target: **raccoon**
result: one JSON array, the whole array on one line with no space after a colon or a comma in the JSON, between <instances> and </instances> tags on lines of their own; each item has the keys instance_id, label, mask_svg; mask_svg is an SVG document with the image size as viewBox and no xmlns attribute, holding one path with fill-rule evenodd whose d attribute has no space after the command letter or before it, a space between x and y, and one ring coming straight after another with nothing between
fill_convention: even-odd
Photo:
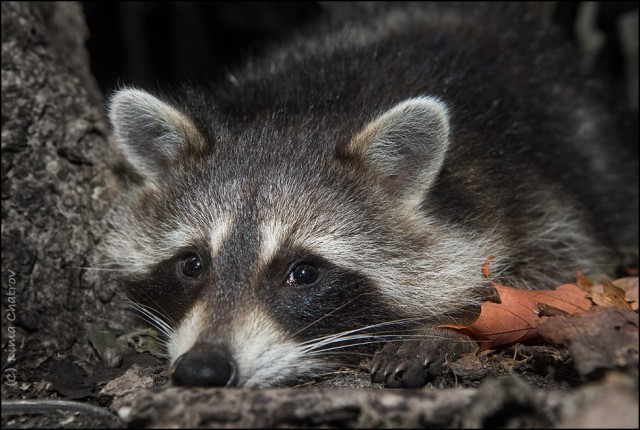
<instances>
[{"instance_id":1,"label":"raccoon","mask_svg":"<svg viewBox=\"0 0 640 430\"><path fill-rule=\"evenodd\" d=\"M372 380L390 387L419 387L441 372L445 363L476 346L469 338L437 326L445 322L469 323L493 292L480 270L490 256L493 281L523 288L549 288L573 279L577 270L594 274L613 264L629 249L637 255L637 156L628 150L637 146L637 128L628 129L605 104L597 81L583 78L574 68L575 55L550 29L540 29L522 5L461 5L424 4L365 8L361 13L321 23L208 87L186 86L170 95L123 86L110 97L109 114L117 144L135 178L112 216L106 251L124 278L133 303L165 333L173 384L187 386L232 386L259 387L294 384L344 365L358 365L364 353L370 355Z\"/></svg>"}]
</instances>

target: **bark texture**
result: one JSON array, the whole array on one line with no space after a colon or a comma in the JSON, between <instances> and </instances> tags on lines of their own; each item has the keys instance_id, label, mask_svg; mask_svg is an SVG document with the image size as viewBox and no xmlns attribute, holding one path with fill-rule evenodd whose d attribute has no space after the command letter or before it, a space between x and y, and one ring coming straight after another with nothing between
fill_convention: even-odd
<instances>
[{"instance_id":1,"label":"bark texture","mask_svg":"<svg viewBox=\"0 0 640 430\"><path fill-rule=\"evenodd\" d=\"M102 108L102 96L90 73L89 57L83 45L88 34L80 4L68 2L2 2L2 246L3 368L8 365L16 369L18 380L26 383L28 363L33 354L28 346L34 342L40 344L38 364L57 354L71 354L76 358L90 360L94 356L84 333L88 323L107 319L117 322L120 305L113 300L114 292L105 273L82 269L91 265L92 256L106 227L100 222L112 199L108 179L107 164L110 158L109 132Z\"/></svg>"}]
</instances>

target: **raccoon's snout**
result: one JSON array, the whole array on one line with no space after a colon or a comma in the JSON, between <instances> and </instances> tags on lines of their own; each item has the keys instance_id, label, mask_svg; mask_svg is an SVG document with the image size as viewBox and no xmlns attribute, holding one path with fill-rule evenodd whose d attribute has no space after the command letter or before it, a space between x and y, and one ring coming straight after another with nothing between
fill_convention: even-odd
<instances>
[{"instance_id":1,"label":"raccoon's snout","mask_svg":"<svg viewBox=\"0 0 640 430\"><path fill-rule=\"evenodd\" d=\"M171 374L173 384L177 386L200 387L218 387L235 386L237 383L237 377L236 364L226 351L220 347L209 345L198 344L177 359L173 366Z\"/></svg>"}]
</instances>

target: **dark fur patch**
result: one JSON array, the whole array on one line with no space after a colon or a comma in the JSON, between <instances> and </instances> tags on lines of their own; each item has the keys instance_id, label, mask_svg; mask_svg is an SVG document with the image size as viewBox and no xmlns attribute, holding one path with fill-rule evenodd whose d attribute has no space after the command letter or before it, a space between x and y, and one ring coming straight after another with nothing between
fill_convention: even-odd
<instances>
[{"instance_id":1,"label":"dark fur patch","mask_svg":"<svg viewBox=\"0 0 640 430\"><path fill-rule=\"evenodd\" d=\"M384 294L380 293L370 274L360 273L343 268L320 257L300 250L287 253L281 253L264 272L256 293L265 304L268 311L279 324L282 330L301 342L332 334L337 334L345 331L364 328L370 325L399 320L403 316L403 312L390 303ZM289 272L298 264L305 262L314 265L320 273L318 280L312 285L288 285L285 280ZM379 335L410 326L412 324L398 323L362 331L362 334ZM332 347L367 343L366 338L358 341L336 343L328 347ZM368 350L377 347L381 343L372 343L355 349Z\"/></svg>"},{"instance_id":2,"label":"dark fur patch","mask_svg":"<svg viewBox=\"0 0 640 430\"><path fill-rule=\"evenodd\" d=\"M151 308L156 315L173 327L179 322L193 305L204 293L206 287L211 281L211 262L207 245L203 242L198 246L189 247L177 250L173 258L154 265L149 271L149 275L126 281L126 288L133 301ZM196 278L190 278L183 273L182 269L185 259L195 255L201 259L204 269L202 275Z\"/></svg>"}]
</instances>

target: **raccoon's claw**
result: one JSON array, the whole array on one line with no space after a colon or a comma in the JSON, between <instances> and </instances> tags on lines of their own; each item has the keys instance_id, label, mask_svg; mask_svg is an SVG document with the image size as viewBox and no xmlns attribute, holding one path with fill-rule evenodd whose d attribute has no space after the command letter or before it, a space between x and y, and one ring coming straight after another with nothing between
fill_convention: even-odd
<instances>
[{"instance_id":1,"label":"raccoon's claw","mask_svg":"<svg viewBox=\"0 0 640 430\"><path fill-rule=\"evenodd\" d=\"M427 374L420 366L408 359L401 359L400 361L387 363L382 367L381 371L372 372L372 382L382 383L389 388L412 387L417 387L425 385L428 379Z\"/></svg>"},{"instance_id":2,"label":"raccoon's claw","mask_svg":"<svg viewBox=\"0 0 640 430\"><path fill-rule=\"evenodd\" d=\"M424 335L428 337L420 340L409 340L401 342L389 342L379 351L373 357L370 368L373 383L382 383L389 388L397 388L401 387L412 388L423 386L429 381L441 374L448 363L454 361L464 353L471 352L477 348L477 344L466 336L446 330L438 329L430 329Z\"/></svg>"},{"instance_id":3,"label":"raccoon's claw","mask_svg":"<svg viewBox=\"0 0 640 430\"><path fill-rule=\"evenodd\" d=\"M388 344L382 350L375 354L371 368L372 382L377 383L383 383L388 388L411 387L419 387L425 385L429 378L429 366L425 366L418 356L412 357L403 356L398 345L392 345Z\"/></svg>"}]
</instances>

